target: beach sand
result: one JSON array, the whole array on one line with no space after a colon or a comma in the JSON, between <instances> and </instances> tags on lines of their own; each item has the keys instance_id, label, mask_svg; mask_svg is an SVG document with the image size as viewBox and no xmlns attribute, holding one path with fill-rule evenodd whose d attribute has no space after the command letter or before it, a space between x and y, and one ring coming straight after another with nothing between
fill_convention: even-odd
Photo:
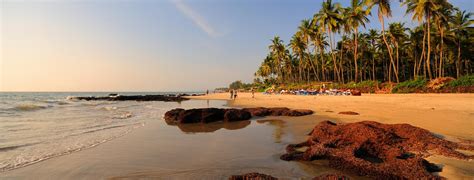
<instances>
[{"instance_id":1,"label":"beach sand","mask_svg":"<svg viewBox=\"0 0 474 180\"><path fill-rule=\"evenodd\" d=\"M449 140L456 141L459 139L474 140L474 94L364 94L361 96L311 96L289 95L265 95L261 93L255 93L255 98L252 98L250 93L239 93L237 99L229 102L230 106L245 107L284 107L300 109L309 109L314 110L316 114L325 117L329 120L346 123L370 120L388 124L405 123L426 129ZM474 179L474 161L468 161L458 160L441 156L432 156L427 159L431 162L443 166L443 171L438 174L451 179ZM218 93L205 96L194 96L189 98L198 99L229 99L229 93ZM359 113L359 115L349 115L337 114L343 111L351 111ZM293 133L300 134L304 127L293 129Z\"/></svg>"},{"instance_id":2,"label":"beach sand","mask_svg":"<svg viewBox=\"0 0 474 180\"><path fill-rule=\"evenodd\" d=\"M379 122L392 124L397 123L406 123L430 130L431 132L447 136L465 139L474 140L474 94L364 94L361 96L313 96L279 95L264 95L260 93L255 93L255 98L251 98L251 93L239 93L237 99L230 102L230 106L247 107L284 107L300 109L310 109L315 111L319 115L325 116L345 122L354 122L366 120L371 120ZM229 99L229 93L220 93L204 96L195 96L189 97L195 99ZM343 115L338 113L343 111L354 111L361 115Z\"/></svg>"}]
</instances>

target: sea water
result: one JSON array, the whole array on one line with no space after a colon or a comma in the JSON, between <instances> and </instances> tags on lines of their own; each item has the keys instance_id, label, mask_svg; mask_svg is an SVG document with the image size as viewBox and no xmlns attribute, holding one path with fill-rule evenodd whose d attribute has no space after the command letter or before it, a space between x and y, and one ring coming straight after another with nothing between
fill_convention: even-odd
<instances>
[{"instance_id":1,"label":"sea water","mask_svg":"<svg viewBox=\"0 0 474 180\"><path fill-rule=\"evenodd\" d=\"M133 130L145 125L147 119L161 117L167 107L164 102L151 101L147 102L125 101L77 101L68 99L67 96L105 96L109 93L20 93L2 92L0 95L0 172L24 166L53 157L62 155L88 148L124 135ZM123 95L136 95L144 93L119 93ZM161 93L146 93L149 94L163 94Z\"/></svg>"}]
</instances>

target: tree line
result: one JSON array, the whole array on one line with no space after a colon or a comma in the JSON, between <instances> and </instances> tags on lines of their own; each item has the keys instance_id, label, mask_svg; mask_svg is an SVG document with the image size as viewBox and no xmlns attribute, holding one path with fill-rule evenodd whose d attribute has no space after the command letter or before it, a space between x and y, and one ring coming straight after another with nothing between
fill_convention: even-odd
<instances>
[{"instance_id":1,"label":"tree line","mask_svg":"<svg viewBox=\"0 0 474 180\"><path fill-rule=\"evenodd\" d=\"M406 7L406 14L419 23L417 27L410 29L402 22L389 23L387 30L384 21L392 15L390 0L352 0L350 7L343 7L338 3L334 3L330 0L322 2L322 8L310 19L303 20L287 45L278 35L273 38L269 47L269 52L255 74L255 82L268 84L279 83L308 83L314 81L332 81L341 83L365 81L366 80L396 82L420 78L431 79L448 76L458 78L464 75L472 74L474 69L472 61L474 48L471 12L462 11L445 0L404 0L401 4ZM360 28L368 24L370 15L377 15L382 30L370 29L365 32L359 32ZM340 40L336 42L336 35L340 36Z\"/></svg>"}]
</instances>

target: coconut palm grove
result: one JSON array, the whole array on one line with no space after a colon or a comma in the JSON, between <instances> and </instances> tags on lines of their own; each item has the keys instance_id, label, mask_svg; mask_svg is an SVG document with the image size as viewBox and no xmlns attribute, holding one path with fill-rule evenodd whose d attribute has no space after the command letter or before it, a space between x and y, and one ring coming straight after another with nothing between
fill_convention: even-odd
<instances>
[{"instance_id":1,"label":"coconut palm grove","mask_svg":"<svg viewBox=\"0 0 474 180\"><path fill-rule=\"evenodd\" d=\"M402 22L393 22L385 26L384 20L391 17L390 0L352 0L350 7L342 7L341 4L326 0L321 5L321 10L308 19L303 20L290 40L286 42L278 36L273 37L269 46L269 51L255 74L254 84L264 87L271 84L276 85L288 84L309 85L316 82L332 82L336 84L364 84L374 85L383 82L392 86L423 86L433 80L445 81L447 86L470 86L474 84L472 56L474 50L473 29L472 24L471 13L454 6L446 0L405 0L400 4L406 8L406 15L419 25L410 29ZM365 29L366 24L370 23L368 16L376 16L382 25L380 29Z\"/></svg>"}]
</instances>

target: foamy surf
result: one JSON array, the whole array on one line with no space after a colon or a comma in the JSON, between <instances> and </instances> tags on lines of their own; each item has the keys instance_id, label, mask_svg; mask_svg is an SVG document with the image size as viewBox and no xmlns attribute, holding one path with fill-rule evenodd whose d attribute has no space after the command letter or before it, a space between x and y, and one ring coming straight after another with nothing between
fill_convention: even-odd
<instances>
[{"instance_id":1,"label":"foamy surf","mask_svg":"<svg viewBox=\"0 0 474 180\"><path fill-rule=\"evenodd\" d=\"M157 112L166 107L164 103L160 102L122 102L100 101L95 102L67 100L65 94L57 93L0 93L0 133L2 136L0 139L0 172L14 169L26 166L51 158L90 148L124 135L135 129L144 125L146 120L155 118ZM145 107L158 107L152 110ZM89 94L78 94L78 96L84 96Z\"/></svg>"},{"instance_id":2,"label":"foamy surf","mask_svg":"<svg viewBox=\"0 0 474 180\"><path fill-rule=\"evenodd\" d=\"M13 110L22 111L33 111L43 109L45 109L52 106L47 106L32 104L21 104L19 105L18 105L12 108Z\"/></svg>"}]
</instances>

